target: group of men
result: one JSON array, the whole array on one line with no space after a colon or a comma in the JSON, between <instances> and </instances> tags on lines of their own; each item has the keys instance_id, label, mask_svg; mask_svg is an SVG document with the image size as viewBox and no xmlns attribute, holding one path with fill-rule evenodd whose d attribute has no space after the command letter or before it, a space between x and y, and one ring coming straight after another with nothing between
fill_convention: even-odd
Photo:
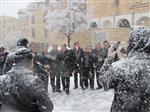
<instances>
[{"instance_id":1,"label":"group of men","mask_svg":"<svg viewBox=\"0 0 150 112\"><path fill-rule=\"evenodd\" d=\"M53 92L62 92L62 90L69 94L70 82L70 77L74 75L74 89L77 89L79 85L83 90L88 88L89 86L93 91L94 89L94 80L96 76L97 82L97 86L99 87L95 88L100 90L101 86L98 80L99 78L99 73L100 69L102 66L107 55L109 45L108 41L104 41L103 45L103 49L100 43L97 43L94 49L90 46L84 49L80 47L79 42L75 42L74 44L74 48L72 49L66 47L66 45L62 45L60 49L58 51L58 47L55 43L53 46L53 49L48 53L43 50L40 52L35 52L33 53L31 49L31 54L34 54L34 67L33 67L35 75L38 74L38 77L43 80L46 90L48 90L48 80L50 76L50 80L52 91ZM5 73L10 70L10 69L12 65L9 64L10 61L8 61L4 64L6 58L8 53L4 52L5 49L2 47L0 50L1 51L0 56L1 63L0 68L0 74ZM79 84L77 83L80 82ZM62 85L62 89L61 88Z\"/></svg>"},{"instance_id":2,"label":"group of men","mask_svg":"<svg viewBox=\"0 0 150 112\"><path fill-rule=\"evenodd\" d=\"M99 89L102 87L101 86L98 80L99 78L99 72L95 72L98 71L100 71L101 66L103 65L104 61L107 56L109 45L108 41L104 41L103 45L105 46L102 48L100 43L97 43L95 49L92 49L91 45L84 49L80 47L79 42L75 42L74 44L74 48L73 49L69 49L65 46L67 45L62 45L60 50L58 50L58 46L56 45L57 44L53 45L53 49L48 53L35 53L35 57L38 57L35 59L41 63L46 66L47 71L50 76L50 80L51 84L52 92L59 92L66 91L66 94L69 94L70 81L70 77L73 76L74 76L74 89L77 89L79 85L80 84L80 87L84 90L89 87L93 90L94 90L94 85L95 73L96 75L97 83L98 87L95 89ZM78 85L78 78L80 82ZM61 88L61 82L62 84L62 91Z\"/></svg>"}]
</instances>

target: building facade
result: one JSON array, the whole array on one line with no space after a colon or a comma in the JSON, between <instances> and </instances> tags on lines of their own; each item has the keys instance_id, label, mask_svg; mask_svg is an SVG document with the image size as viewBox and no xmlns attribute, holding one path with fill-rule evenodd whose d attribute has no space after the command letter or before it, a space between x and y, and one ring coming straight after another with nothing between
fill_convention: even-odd
<instances>
[{"instance_id":1,"label":"building facade","mask_svg":"<svg viewBox=\"0 0 150 112\"><path fill-rule=\"evenodd\" d=\"M75 41L80 41L81 45L81 46L85 47L90 45L94 46L96 42L101 42L101 44L104 40L123 41L128 41L128 38L130 27L140 25L150 27L150 1L148 0L82 0L86 2L87 9L89 14L89 28L87 31L83 32L74 33L72 36L71 45L72 46ZM28 5L26 9L17 13L20 15L19 18L25 18L21 20L23 20L25 24L26 28L24 30L28 32L28 36L27 36L31 42L40 43L44 45L49 45L56 44L61 45L65 43L67 43L67 38L59 33L60 32L48 31L50 30L45 27L45 20L46 8L50 9L48 10L53 10L52 4L58 2L55 0L46 0L46 2L39 2ZM72 6L76 4L77 0L58 0L60 1L64 4L64 8L66 8Z\"/></svg>"}]
</instances>

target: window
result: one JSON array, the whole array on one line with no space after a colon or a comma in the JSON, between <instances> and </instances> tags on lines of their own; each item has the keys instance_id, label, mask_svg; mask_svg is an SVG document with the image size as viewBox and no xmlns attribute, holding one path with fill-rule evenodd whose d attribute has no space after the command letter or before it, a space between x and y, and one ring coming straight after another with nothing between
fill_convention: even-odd
<instances>
[{"instance_id":1,"label":"window","mask_svg":"<svg viewBox=\"0 0 150 112\"><path fill-rule=\"evenodd\" d=\"M35 28L32 28L32 38L36 37L35 36Z\"/></svg>"},{"instance_id":2,"label":"window","mask_svg":"<svg viewBox=\"0 0 150 112\"><path fill-rule=\"evenodd\" d=\"M32 24L36 23L35 22L35 16L32 16L31 19Z\"/></svg>"}]
</instances>

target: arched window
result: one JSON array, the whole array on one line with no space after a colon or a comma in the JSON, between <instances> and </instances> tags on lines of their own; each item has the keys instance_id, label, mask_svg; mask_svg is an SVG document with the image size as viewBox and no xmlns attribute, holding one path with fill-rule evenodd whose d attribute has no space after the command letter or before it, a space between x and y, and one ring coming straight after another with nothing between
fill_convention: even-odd
<instances>
[{"instance_id":1,"label":"arched window","mask_svg":"<svg viewBox=\"0 0 150 112\"><path fill-rule=\"evenodd\" d=\"M96 22L92 22L90 25L91 28L97 28L98 26Z\"/></svg>"},{"instance_id":2,"label":"arched window","mask_svg":"<svg viewBox=\"0 0 150 112\"><path fill-rule=\"evenodd\" d=\"M118 26L118 27L125 28L130 28L130 24L128 20L127 19L123 19L119 21Z\"/></svg>"},{"instance_id":3,"label":"arched window","mask_svg":"<svg viewBox=\"0 0 150 112\"><path fill-rule=\"evenodd\" d=\"M102 27L107 28L111 28L112 26L111 22L109 21L105 21L102 23Z\"/></svg>"},{"instance_id":4,"label":"arched window","mask_svg":"<svg viewBox=\"0 0 150 112\"><path fill-rule=\"evenodd\" d=\"M148 17L143 17L139 19L136 23L137 26L145 26L150 27L150 18Z\"/></svg>"}]
</instances>

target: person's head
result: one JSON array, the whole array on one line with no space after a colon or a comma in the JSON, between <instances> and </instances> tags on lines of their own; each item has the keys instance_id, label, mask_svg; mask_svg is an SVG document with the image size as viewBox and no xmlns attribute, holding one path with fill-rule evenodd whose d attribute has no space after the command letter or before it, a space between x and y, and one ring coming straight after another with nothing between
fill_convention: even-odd
<instances>
[{"instance_id":1,"label":"person's head","mask_svg":"<svg viewBox=\"0 0 150 112\"><path fill-rule=\"evenodd\" d=\"M61 50L62 52L66 51L67 47L66 49L66 44L65 44L61 46Z\"/></svg>"},{"instance_id":2,"label":"person's head","mask_svg":"<svg viewBox=\"0 0 150 112\"><path fill-rule=\"evenodd\" d=\"M92 52L92 48L93 47L89 46L86 48L88 53L91 53Z\"/></svg>"},{"instance_id":3,"label":"person's head","mask_svg":"<svg viewBox=\"0 0 150 112\"><path fill-rule=\"evenodd\" d=\"M103 43L103 47L107 49L111 46L110 45L109 42L105 40Z\"/></svg>"},{"instance_id":4,"label":"person's head","mask_svg":"<svg viewBox=\"0 0 150 112\"><path fill-rule=\"evenodd\" d=\"M5 49L2 45L0 48L0 54L3 54Z\"/></svg>"},{"instance_id":5,"label":"person's head","mask_svg":"<svg viewBox=\"0 0 150 112\"><path fill-rule=\"evenodd\" d=\"M29 42L26 38L22 38L17 41L17 46L21 46L28 47Z\"/></svg>"},{"instance_id":6,"label":"person's head","mask_svg":"<svg viewBox=\"0 0 150 112\"><path fill-rule=\"evenodd\" d=\"M43 53L47 54L48 50L48 48L47 47L43 47L42 49L42 53Z\"/></svg>"},{"instance_id":7,"label":"person's head","mask_svg":"<svg viewBox=\"0 0 150 112\"><path fill-rule=\"evenodd\" d=\"M142 27L133 27L131 30L129 38L128 53L137 52L150 53L150 28Z\"/></svg>"},{"instance_id":8,"label":"person's head","mask_svg":"<svg viewBox=\"0 0 150 112\"><path fill-rule=\"evenodd\" d=\"M95 46L96 49L100 49L101 47L101 45L99 41Z\"/></svg>"},{"instance_id":9,"label":"person's head","mask_svg":"<svg viewBox=\"0 0 150 112\"><path fill-rule=\"evenodd\" d=\"M75 42L75 47L80 47L80 46L79 42Z\"/></svg>"},{"instance_id":10,"label":"person's head","mask_svg":"<svg viewBox=\"0 0 150 112\"><path fill-rule=\"evenodd\" d=\"M53 44L53 50L58 50L58 45L57 44Z\"/></svg>"}]
</instances>

